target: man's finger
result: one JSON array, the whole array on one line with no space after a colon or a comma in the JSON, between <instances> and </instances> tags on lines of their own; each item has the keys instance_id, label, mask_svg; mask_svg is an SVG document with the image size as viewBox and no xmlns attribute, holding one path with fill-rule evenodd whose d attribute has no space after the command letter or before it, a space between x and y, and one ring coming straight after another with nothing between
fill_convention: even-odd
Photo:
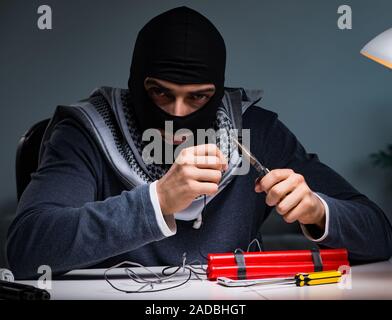
<instances>
[{"instance_id":1,"label":"man's finger","mask_svg":"<svg viewBox=\"0 0 392 320\"><path fill-rule=\"evenodd\" d=\"M298 183L298 182L297 178L295 174L291 174L284 180L279 182L270 188L267 193L266 199L266 203L270 206L274 206L278 204L285 196L291 192L297 187Z\"/></svg>"},{"instance_id":2,"label":"man's finger","mask_svg":"<svg viewBox=\"0 0 392 320\"><path fill-rule=\"evenodd\" d=\"M220 158L216 156L194 156L192 162L193 160L193 164L198 168L203 169L209 168L207 169L214 169L221 170L225 168L226 164L226 162L222 162Z\"/></svg>"},{"instance_id":3,"label":"man's finger","mask_svg":"<svg viewBox=\"0 0 392 320\"><path fill-rule=\"evenodd\" d=\"M218 186L216 183L206 182L195 182L194 189L194 190L198 195L202 195L204 194L208 195L212 195L216 194L218 190Z\"/></svg>"},{"instance_id":4,"label":"man's finger","mask_svg":"<svg viewBox=\"0 0 392 320\"><path fill-rule=\"evenodd\" d=\"M300 187L295 189L283 199L276 205L276 211L281 215L286 215L300 203L302 199L304 194L304 190Z\"/></svg>"},{"instance_id":5,"label":"man's finger","mask_svg":"<svg viewBox=\"0 0 392 320\"><path fill-rule=\"evenodd\" d=\"M287 214L283 215L283 217L284 221L288 223L292 223L298 220L299 221L304 214L305 210L304 209L305 206L302 199L301 200L293 209L291 209Z\"/></svg>"},{"instance_id":6,"label":"man's finger","mask_svg":"<svg viewBox=\"0 0 392 320\"><path fill-rule=\"evenodd\" d=\"M291 169L274 169L276 170L272 170L265 176L259 181L262 190L268 193L268 192L273 186L281 181L286 179L295 172Z\"/></svg>"},{"instance_id":7,"label":"man's finger","mask_svg":"<svg viewBox=\"0 0 392 320\"><path fill-rule=\"evenodd\" d=\"M198 145L191 148L190 148L194 155L197 156L216 156L219 158L221 163L223 163L227 165L227 160L226 158L219 148L214 144L205 144L203 145Z\"/></svg>"},{"instance_id":8,"label":"man's finger","mask_svg":"<svg viewBox=\"0 0 392 320\"><path fill-rule=\"evenodd\" d=\"M219 184L220 181L222 177L222 174L220 170L206 169L200 169L196 168L193 172L193 175L194 179L200 182L212 182L218 184Z\"/></svg>"}]
</instances>

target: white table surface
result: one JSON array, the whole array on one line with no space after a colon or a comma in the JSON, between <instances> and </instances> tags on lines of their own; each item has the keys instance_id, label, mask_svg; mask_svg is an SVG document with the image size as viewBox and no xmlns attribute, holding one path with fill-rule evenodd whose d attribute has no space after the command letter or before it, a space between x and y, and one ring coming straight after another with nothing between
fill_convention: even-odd
<instances>
[{"instance_id":1,"label":"white table surface","mask_svg":"<svg viewBox=\"0 0 392 320\"><path fill-rule=\"evenodd\" d=\"M186 299L193 300L209 299L216 300L263 300L286 299L290 300L317 299L337 300L342 299L392 299L392 259L386 261L352 267L351 289L347 288L342 289L338 284L332 284L309 287L301 287L289 286L269 288L262 286L231 288L224 287L214 282L206 280L192 280L183 286L166 291L153 293L124 293L116 291L103 278L104 269L75 270L66 274L62 280L55 280L51 282L53 288L48 290L51 295L51 299L139 299L174 300L182 300ZM125 289L132 290L141 287L127 278L123 269L115 269L110 272L111 276L115 275L116 279L112 282ZM19 282L37 286L37 281L21 281ZM154 267L153 270L160 271L160 267ZM137 267L132 270L141 271Z\"/></svg>"}]
</instances>

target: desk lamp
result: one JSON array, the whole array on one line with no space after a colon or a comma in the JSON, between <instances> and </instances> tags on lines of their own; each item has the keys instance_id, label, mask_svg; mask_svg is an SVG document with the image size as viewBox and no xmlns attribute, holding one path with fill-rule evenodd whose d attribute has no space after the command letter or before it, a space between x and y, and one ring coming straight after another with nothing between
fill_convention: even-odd
<instances>
[{"instance_id":1,"label":"desk lamp","mask_svg":"<svg viewBox=\"0 0 392 320\"><path fill-rule=\"evenodd\" d=\"M371 59L391 69L392 69L392 27L379 35L373 39L362 48L361 53L363 55L370 59Z\"/></svg>"},{"instance_id":2,"label":"desk lamp","mask_svg":"<svg viewBox=\"0 0 392 320\"><path fill-rule=\"evenodd\" d=\"M392 27L379 35L366 44L361 51L361 54L391 69L392 69ZM374 164L388 167L388 166L392 167L392 144L389 146L387 151L380 151L379 153L370 155L372 156Z\"/></svg>"}]
</instances>

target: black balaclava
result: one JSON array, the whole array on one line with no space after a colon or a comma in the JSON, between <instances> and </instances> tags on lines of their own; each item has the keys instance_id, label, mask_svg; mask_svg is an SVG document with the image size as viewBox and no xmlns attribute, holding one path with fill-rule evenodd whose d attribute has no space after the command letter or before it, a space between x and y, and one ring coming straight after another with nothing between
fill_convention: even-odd
<instances>
[{"instance_id":1,"label":"black balaclava","mask_svg":"<svg viewBox=\"0 0 392 320\"><path fill-rule=\"evenodd\" d=\"M164 128L164 121L173 121L174 131L184 128L190 129L193 133L198 129L207 129L212 127L218 107L224 94L224 80L226 57L225 43L219 32L209 20L198 12L186 7L178 7L163 13L150 20L139 32L134 49L128 84L131 98L139 128L143 130L151 128ZM171 115L155 105L148 95L144 87L144 81L148 76L180 84L198 84L211 83L215 85L215 93L208 102L202 108L185 116L175 116Z\"/></svg>"}]
</instances>

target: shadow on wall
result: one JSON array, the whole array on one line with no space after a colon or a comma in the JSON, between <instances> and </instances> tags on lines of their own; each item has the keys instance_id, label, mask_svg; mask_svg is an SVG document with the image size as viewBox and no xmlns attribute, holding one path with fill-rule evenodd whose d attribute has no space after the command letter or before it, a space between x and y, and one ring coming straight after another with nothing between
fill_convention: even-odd
<instances>
[{"instance_id":1,"label":"shadow on wall","mask_svg":"<svg viewBox=\"0 0 392 320\"><path fill-rule=\"evenodd\" d=\"M5 247L6 243L7 231L9 226L14 218L17 204L16 200L10 199L0 203L0 268L8 267L6 260L6 249Z\"/></svg>"},{"instance_id":2,"label":"shadow on wall","mask_svg":"<svg viewBox=\"0 0 392 320\"><path fill-rule=\"evenodd\" d=\"M366 158L360 162L353 164L352 169L355 175L359 176L369 184L378 193L372 197L365 193L373 201L378 205L382 204L381 208L385 213L391 222L392 224L392 204L391 200L392 196L392 170L389 168L385 168L375 167L371 162L370 158Z\"/></svg>"},{"instance_id":3,"label":"shadow on wall","mask_svg":"<svg viewBox=\"0 0 392 320\"><path fill-rule=\"evenodd\" d=\"M364 143L368 153L356 158L351 165L348 173L357 179L358 183L363 186L368 186L366 190L358 190L369 197L373 201L381 207L392 223L392 167L375 166L370 155L386 149L387 145L376 143L373 147L369 141L358 141L359 144ZM372 141L384 141L389 137L388 143L392 143L392 134L389 115L392 107L391 102L385 101L385 97L380 97L378 101L371 101L365 102L369 105L366 125L362 129L372 137Z\"/></svg>"},{"instance_id":4,"label":"shadow on wall","mask_svg":"<svg viewBox=\"0 0 392 320\"><path fill-rule=\"evenodd\" d=\"M378 198L378 202L382 207L392 224L392 166L387 167L374 164L370 154L366 159L371 168L358 168L358 172L355 173L359 175L364 171L362 169L368 170L372 176L369 182L377 192ZM388 144L392 144L391 119L389 115L389 112L392 108L391 102L379 101L381 102L372 103L372 112L369 113L369 122L375 124L375 127L371 126L369 129L373 131L377 138L384 140L385 137L389 137ZM371 153L374 154L387 149L387 144L379 146L375 146Z\"/></svg>"}]
</instances>

